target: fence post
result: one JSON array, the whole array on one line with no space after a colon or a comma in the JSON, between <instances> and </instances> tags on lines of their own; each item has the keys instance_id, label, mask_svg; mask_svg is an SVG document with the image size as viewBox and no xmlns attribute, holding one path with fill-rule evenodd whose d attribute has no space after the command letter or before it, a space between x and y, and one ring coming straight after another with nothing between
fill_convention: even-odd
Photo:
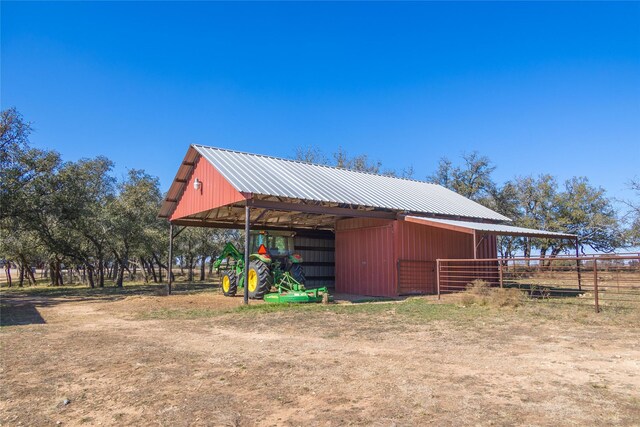
<instances>
[{"instance_id":1,"label":"fence post","mask_svg":"<svg viewBox=\"0 0 640 427\"><path fill-rule=\"evenodd\" d=\"M499 282L500 288L503 288L503 265L502 260L500 260L498 261L499 265Z\"/></svg>"},{"instance_id":2,"label":"fence post","mask_svg":"<svg viewBox=\"0 0 640 427\"><path fill-rule=\"evenodd\" d=\"M594 256L593 260L594 282L594 295L595 309L596 313L599 313L599 304L598 287L597 264L597 260Z\"/></svg>"},{"instance_id":3,"label":"fence post","mask_svg":"<svg viewBox=\"0 0 640 427\"><path fill-rule=\"evenodd\" d=\"M440 292L440 269L441 263L440 259L437 259L436 262L437 263L436 270L437 292L438 298L439 300L441 295Z\"/></svg>"}]
</instances>

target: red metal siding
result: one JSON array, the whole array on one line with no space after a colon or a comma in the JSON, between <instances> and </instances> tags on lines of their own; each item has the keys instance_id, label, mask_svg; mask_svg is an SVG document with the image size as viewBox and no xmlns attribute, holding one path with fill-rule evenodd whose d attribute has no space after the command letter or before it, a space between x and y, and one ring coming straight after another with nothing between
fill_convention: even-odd
<instances>
[{"instance_id":1,"label":"red metal siding","mask_svg":"<svg viewBox=\"0 0 640 427\"><path fill-rule=\"evenodd\" d=\"M410 222L369 219L350 219L336 222L335 257L336 291L356 294L380 296L397 296L399 292L398 273L398 261L402 260L405 268L404 274L407 282L412 283L410 287L402 291L406 293L417 292L435 293L435 271L434 262L438 259L473 259L474 251L473 234ZM496 253L496 236L486 236L478 246L478 257L494 258Z\"/></svg>"},{"instance_id":2,"label":"red metal siding","mask_svg":"<svg viewBox=\"0 0 640 427\"><path fill-rule=\"evenodd\" d=\"M434 261L439 258L443 259L448 258L473 258L473 235L420 224L403 221L396 221L394 225L396 233L396 253L399 259L429 261Z\"/></svg>"},{"instance_id":3,"label":"red metal siding","mask_svg":"<svg viewBox=\"0 0 640 427\"><path fill-rule=\"evenodd\" d=\"M478 238L480 241L478 248L477 255L478 259L482 259L497 258L497 239L495 235L488 235L483 237L479 234Z\"/></svg>"},{"instance_id":4,"label":"red metal siding","mask_svg":"<svg viewBox=\"0 0 640 427\"><path fill-rule=\"evenodd\" d=\"M336 291L356 294L378 296L397 296L395 257L393 251L393 221L369 219L339 220L336 227L335 253Z\"/></svg>"},{"instance_id":5,"label":"red metal siding","mask_svg":"<svg viewBox=\"0 0 640 427\"><path fill-rule=\"evenodd\" d=\"M245 199L211 164L199 156L196 161L196 164L192 173L189 177L185 190L180 197L175 210L169 220L174 220L212 209L241 201ZM200 190L194 189L193 183L196 178L202 182Z\"/></svg>"}]
</instances>

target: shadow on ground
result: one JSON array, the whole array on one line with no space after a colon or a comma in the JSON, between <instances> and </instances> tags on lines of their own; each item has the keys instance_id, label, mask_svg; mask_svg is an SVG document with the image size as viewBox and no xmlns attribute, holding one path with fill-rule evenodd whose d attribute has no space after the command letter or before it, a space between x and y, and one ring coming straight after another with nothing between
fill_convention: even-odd
<instances>
[{"instance_id":1,"label":"shadow on ground","mask_svg":"<svg viewBox=\"0 0 640 427\"><path fill-rule=\"evenodd\" d=\"M36 324L44 324L46 323L33 303L27 301L16 304L6 304L4 301L0 307L0 326L10 326Z\"/></svg>"},{"instance_id":2,"label":"shadow on ground","mask_svg":"<svg viewBox=\"0 0 640 427\"><path fill-rule=\"evenodd\" d=\"M0 326L9 326L35 324L46 324L38 309L40 307L48 307L71 302L103 302L118 301L130 296L158 296L167 294L166 284L134 284L120 288L111 286L92 288L81 286L67 286L55 287L51 286L32 288L27 287L21 288L3 288L0 297ZM171 295L182 295L216 291L220 285L208 283L174 283Z\"/></svg>"}]
</instances>

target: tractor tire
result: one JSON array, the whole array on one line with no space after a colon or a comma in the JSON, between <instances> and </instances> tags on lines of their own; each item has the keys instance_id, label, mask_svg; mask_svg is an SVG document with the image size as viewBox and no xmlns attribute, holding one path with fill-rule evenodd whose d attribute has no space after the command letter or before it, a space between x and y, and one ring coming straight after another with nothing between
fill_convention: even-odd
<instances>
[{"instance_id":1,"label":"tractor tire","mask_svg":"<svg viewBox=\"0 0 640 427\"><path fill-rule=\"evenodd\" d=\"M237 277L234 271L226 271L223 275L221 279L221 286L224 296L234 296L237 291Z\"/></svg>"},{"instance_id":2,"label":"tractor tire","mask_svg":"<svg viewBox=\"0 0 640 427\"><path fill-rule=\"evenodd\" d=\"M295 263L297 264L292 264L290 270L289 268L289 273L295 280L304 285L306 283L306 279L304 273L303 268L301 264Z\"/></svg>"},{"instance_id":3,"label":"tractor tire","mask_svg":"<svg viewBox=\"0 0 640 427\"><path fill-rule=\"evenodd\" d=\"M249 298L256 299L262 299L266 293L270 292L273 282L273 276L267 264L257 259L250 262L248 273L247 284Z\"/></svg>"}]
</instances>

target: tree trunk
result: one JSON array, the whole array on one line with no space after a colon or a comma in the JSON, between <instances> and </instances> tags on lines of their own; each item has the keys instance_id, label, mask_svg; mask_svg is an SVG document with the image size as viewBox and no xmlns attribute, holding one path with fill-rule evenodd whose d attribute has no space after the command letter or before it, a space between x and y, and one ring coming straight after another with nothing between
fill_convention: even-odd
<instances>
[{"instance_id":1,"label":"tree trunk","mask_svg":"<svg viewBox=\"0 0 640 427\"><path fill-rule=\"evenodd\" d=\"M205 279L205 271L206 257L204 254L201 259L200 272L200 281L204 281Z\"/></svg>"},{"instance_id":2,"label":"tree trunk","mask_svg":"<svg viewBox=\"0 0 640 427\"><path fill-rule=\"evenodd\" d=\"M153 278L154 283L158 283L158 279L156 273L153 260L151 257L148 262L149 271L151 274Z\"/></svg>"},{"instance_id":3,"label":"tree trunk","mask_svg":"<svg viewBox=\"0 0 640 427\"><path fill-rule=\"evenodd\" d=\"M121 288L123 287L123 279L125 268L124 263L120 262L118 262L118 266L116 274L116 284L115 282L116 287Z\"/></svg>"},{"instance_id":4,"label":"tree trunk","mask_svg":"<svg viewBox=\"0 0 640 427\"><path fill-rule=\"evenodd\" d=\"M193 268L194 266L194 258L193 256L189 256L188 259L188 280L189 282L193 282L194 278Z\"/></svg>"},{"instance_id":5,"label":"tree trunk","mask_svg":"<svg viewBox=\"0 0 640 427\"><path fill-rule=\"evenodd\" d=\"M28 276L30 284L34 286L36 285L36 281L33 270L29 267L27 271Z\"/></svg>"},{"instance_id":6,"label":"tree trunk","mask_svg":"<svg viewBox=\"0 0 640 427\"><path fill-rule=\"evenodd\" d=\"M19 264L19 287L23 287L24 277L24 265L21 261Z\"/></svg>"},{"instance_id":7,"label":"tree trunk","mask_svg":"<svg viewBox=\"0 0 640 427\"><path fill-rule=\"evenodd\" d=\"M22 265L24 269L24 273L22 274L26 274L27 280L29 285L34 286L36 285L36 280L33 272L25 256L21 254L20 256L21 262Z\"/></svg>"},{"instance_id":8,"label":"tree trunk","mask_svg":"<svg viewBox=\"0 0 640 427\"><path fill-rule=\"evenodd\" d=\"M12 285L11 269L11 265L8 261L5 265L5 270L8 283L8 287L11 287Z\"/></svg>"},{"instance_id":9,"label":"tree trunk","mask_svg":"<svg viewBox=\"0 0 640 427\"><path fill-rule=\"evenodd\" d=\"M158 265L158 281L161 283L163 279L162 276L162 268L166 268L167 267L163 267L162 263L159 260L156 254L154 252L153 254L153 258Z\"/></svg>"},{"instance_id":10,"label":"tree trunk","mask_svg":"<svg viewBox=\"0 0 640 427\"><path fill-rule=\"evenodd\" d=\"M98 262L98 286L102 288L104 287L104 263L102 255L100 254Z\"/></svg>"},{"instance_id":11,"label":"tree trunk","mask_svg":"<svg viewBox=\"0 0 640 427\"><path fill-rule=\"evenodd\" d=\"M55 271L55 265L54 261L50 261L49 264L49 265L50 285L55 286L57 283L57 277Z\"/></svg>"},{"instance_id":12,"label":"tree trunk","mask_svg":"<svg viewBox=\"0 0 640 427\"><path fill-rule=\"evenodd\" d=\"M129 271L130 275L130 280L133 281L136 279L137 264L134 263L133 265L133 269Z\"/></svg>"},{"instance_id":13,"label":"tree trunk","mask_svg":"<svg viewBox=\"0 0 640 427\"><path fill-rule=\"evenodd\" d=\"M90 287L91 288L95 288L94 277L94 270L93 272L94 267L91 265L86 265L85 269L87 273L88 280Z\"/></svg>"},{"instance_id":14,"label":"tree trunk","mask_svg":"<svg viewBox=\"0 0 640 427\"><path fill-rule=\"evenodd\" d=\"M140 267L143 274L143 279L145 283L149 283L149 274L148 267L146 261L143 257L140 257L140 261L141 265Z\"/></svg>"},{"instance_id":15,"label":"tree trunk","mask_svg":"<svg viewBox=\"0 0 640 427\"><path fill-rule=\"evenodd\" d=\"M545 247L541 247L540 250L540 258L542 258L543 259L542 262L544 265L544 258L546 257L547 248Z\"/></svg>"},{"instance_id":16,"label":"tree trunk","mask_svg":"<svg viewBox=\"0 0 640 427\"><path fill-rule=\"evenodd\" d=\"M530 265L530 261L528 258L530 258L531 252L531 239L529 238L525 238L524 251L524 257L528 259L526 259L526 266L529 267Z\"/></svg>"},{"instance_id":17,"label":"tree trunk","mask_svg":"<svg viewBox=\"0 0 640 427\"><path fill-rule=\"evenodd\" d=\"M56 259L56 263L55 264L56 268L56 272L57 282L56 284L61 286L64 285L64 281L62 273L61 262L59 259Z\"/></svg>"}]
</instances>

